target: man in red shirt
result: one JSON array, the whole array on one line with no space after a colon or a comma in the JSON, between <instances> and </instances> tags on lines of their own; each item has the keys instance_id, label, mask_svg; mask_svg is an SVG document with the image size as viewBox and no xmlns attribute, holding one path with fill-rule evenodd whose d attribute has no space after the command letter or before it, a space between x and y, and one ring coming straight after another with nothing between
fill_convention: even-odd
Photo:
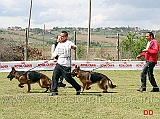
<instances>
[{"instance_id":1,"label":"man in red shirt","mask_svg":"<svg viewBox=\"0 0 160 119\"><path fill-rule=\"evenodd\" d=\"M154 88L150 91L152 92L159 92L159 87L158 87L153 74L153 70L157 62L158 58L159 49L159 45L157 41L154 37L154 34L151 32L147 32L146 34L146 38L148 42L147 45L146 49L144 49L142 53L136 57L138 59L142 57L143 56L145 57L146 63L141 73L141 80L142 86L136 91L146 91L146 76L148 72L148 77L150 82L153 87Z\"/></svg>"}]
</instances>

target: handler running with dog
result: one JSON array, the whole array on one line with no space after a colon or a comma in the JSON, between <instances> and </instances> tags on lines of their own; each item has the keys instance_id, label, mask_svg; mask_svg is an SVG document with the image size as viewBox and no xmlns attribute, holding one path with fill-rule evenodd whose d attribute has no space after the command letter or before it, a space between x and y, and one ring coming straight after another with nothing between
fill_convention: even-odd
<instances>
[{"instance_id":1,"label":"handler running with dog","mask_svg":"<svg viewBox=\"0 0 160 119\"><path fill-rule=\"evenodd\" d=\"M51 55L52 55L55 49L58 44L60 39L59 40L60 36L57 36L55 42L52 44L51 49ZM58 83L58 87L65 87L67 85L63 83L63 76L60 76ZM58 58L58 55L53 59L55 59L55 63Z\"/></svg>"},{"instance_id":2,"label":"handler running with dog","mask_svg":"<svg viewBox=\"0 0 160 119\"><path fill-rule=\"evenodd\" d=\"M58 58L57 63L54 69L52 77L52 93L48 95L51 96L58 95L58 81L61 75L65 78L65 80L73 86L76 90L76 95L79 95L81 91L81 86L72 78L71 73L71 49L76 50L77 46L72 42L68 40L68 33L66 31L62 31L60 35L60 41L57 46L51 57L51 58L53 61L58 54Z\"/></svg>"}]
</instances>

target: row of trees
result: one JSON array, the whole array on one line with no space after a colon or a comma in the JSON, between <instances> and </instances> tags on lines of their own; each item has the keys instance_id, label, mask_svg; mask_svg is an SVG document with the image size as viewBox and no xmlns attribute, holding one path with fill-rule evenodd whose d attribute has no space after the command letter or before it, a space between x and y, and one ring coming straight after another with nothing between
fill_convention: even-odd
<instances>
[{"instance_id":1,"label":"row of trees","mask_svg":"<svg viewBox=\"0 0 160 119\"><path fill-rule=\"evenodd\" d=\"M146 48L147 41L144 34L144 36L137 36L136 33L134 33L128 32L127 37L126 39L123 39L120 45L121 49L120 48L122 56L121 57L128 59L128 58L135 59L137 55L139 55L142 51L142 50ZM160 44L160 39L158 38L157 39L157 40ZM159 59L160 55L160 53L158 57ZM144 58L140 59L143 60L144 60Z\"/></svg>"},{"instance_id":2,"label":"row of trees","mask_svg":"<svg viewBox=\"0 0 160 119\"><path fill-rule=\"evenodd\" d=\"M76 43L78 47L76 51L77 60L90 60L96 58L104 59L105 60L117 60L116 56L117 52L116 50L116 46L112 46L112 47L108 45L104 45L104 42L92 42L91 45L91 50L90 56L87 56L86 47L86 42L82 41ZM139 55L142 51L142 50L146 48L147 41L145 37L145 35L141 36L136 34L137 33L128 32L127 37L124 39L122 39L119 47L120 55L120 59L132 59L134 60L138 54ZM23 50L20 46L25 43L23 43L21 44L19 40L14 40L15 36L14 38L8 37L10 38L2 38L4 37L0 38L1 43L0 54L0 59L1 61L18 60L18 59L21 60L23 55ZM44 52L45 56L47 57L49 53L49 57L50 55L50 46L46 45L49 44L51 44L52 42L45 44L48 49ZM37 54L32 52L31 54L36 54L34 58L33 57L30 59L34 60L38 58L43 59L43 56L40 56L43 54ZM160 43L160 34L156 34L156 37L159 43ZM40 45L38 41L38 44L36 45L37 49L40 49L41 47L41 43ZM38 40L33 37L32 40ZM6 48L9 51L7 52L6 53ZM22 50L14 50L17 49L22 49ZM37 52L37 50L33 50L36 52ZM12 35L16 35L18 34L14 34ZM5 32L4 32L5 34L7 33ZM20 36L16 37L19 38L19 37ZM20 38L21 39L24 37ZM72 40L74 39L73 37ZM160 53L159 56L160 58ZM19 56L20 55L22 56Z\"/></svg>"}]
</instances>

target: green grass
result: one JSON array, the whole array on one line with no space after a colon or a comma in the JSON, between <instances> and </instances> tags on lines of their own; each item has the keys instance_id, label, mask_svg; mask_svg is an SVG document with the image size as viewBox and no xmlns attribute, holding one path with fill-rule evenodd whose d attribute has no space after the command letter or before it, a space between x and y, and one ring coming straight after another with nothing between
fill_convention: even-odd
<instances>
[{"instance_id":1,"label":"green grass","mask_svg":"<svg viewBox=\"0 0 160 119\"><path fill-rule=\"evenodd\" d=\"M149 92L152 88L148 80L147 81L147 91L142 93L136 91L140 86L140 71L111 71L97 71L107 75L113 82L118 87L114 89L108 89L109 93L102 94L100 88L96 84L92 85L90 90L85 91L76 97L75 93L75 89L69 84L64 80L68 87L63 88L59 88L59 95L54 97L47 96L50 93L43 93L44 89L40 88L38 84L32 84L32 88L31 93L26 93L27 89L27 85L23 88L18 88L18 81L14 78L11 82L6 77L8 73L0 73L0 85L1 83L0 92L0 119L50 119L93 119L149 119L147 118L155 119L159 119L160 115L160 92ZM154 112L153 116L143 116L143 110L153 110ZM154 73L157 80L158 85L160 86L160 80L159 70L155 70ZM52 71L45 71L41 72L51 77L52 75ZM78 79L76 79L79 84L81 84Z\"/></svg>"}]
</instances>

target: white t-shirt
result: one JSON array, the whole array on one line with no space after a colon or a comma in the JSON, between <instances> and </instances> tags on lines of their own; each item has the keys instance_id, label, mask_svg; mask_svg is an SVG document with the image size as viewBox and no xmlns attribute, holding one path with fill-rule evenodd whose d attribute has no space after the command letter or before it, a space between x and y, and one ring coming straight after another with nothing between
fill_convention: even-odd
<instances>
[{"instance_id":1,"label":"white t-shirt","mask_svg":"<svg viewBox=\"0 0 160 119\"><path fill-rule=\"evenodd\" d=\"M150 41L148 41L147 44L146 49L148 49L150 45Z\"/></svg>"},{"instance_id":2,"label":"white t-shirt","mask_svg":"<svg viewBox=\"0 0 160 119\"><path fill-rule=\"evenodd\" d=\"M63 66L70 67L71 67L71 46L77 46L75 45L74 44L74 43L70 41L67 40L66 42L62 43L58 43L58 44L54 52L53 52L52 56L54 56L54 57L58 55L58 58L57 63Z\"/></svg>"}]
</instances>

